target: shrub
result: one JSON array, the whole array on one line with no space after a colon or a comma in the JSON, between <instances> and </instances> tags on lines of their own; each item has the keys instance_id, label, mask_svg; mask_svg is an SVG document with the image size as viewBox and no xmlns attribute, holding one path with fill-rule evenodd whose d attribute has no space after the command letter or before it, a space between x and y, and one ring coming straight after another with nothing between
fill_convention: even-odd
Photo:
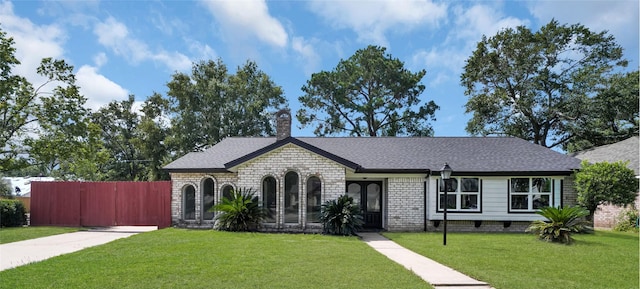
<instances>
[{"instance_id":1,"label":"shrub","mask_svg":"<svg viewBox=\"0 0 640 289\"><path fill-rule=\"evenodd\" d=\"M14 227L26 225L26 210L22 202L18 200L1 199L0 202L0 227Z\"/></svg>"},{"instance_id":2,"label":"shrub","mask_svg":"<svg viewBox=\"0 0 640 289\"><path fill-rule=\"evenodd\" d=\"M539 239L549 242L557 242L567 244L571 244L574 240L572 234L592 231L592 227L588 226L589 222L583 218L589 215L589 211L579 206L562 208L548 207L541 209L536 213L545 217L548 221L535 221L528 227L526 231L538 234Z\"/></svg>"},{"instance_id":3,"label":"shrub","mask_svg":"<svg viewBox=\"0 0 640 289\"><path fill-rule=\"evenodd\" d=\"M215 218L216 222L215 228L218 230L231 231L256 231L265 216L264 210L260 206L258 198L252 189L241 189L231 191L231 198L223 197L221 202L212 207L210 211L218 212Z\"/></svg>"},{"instance_id":4,"label":"shrub","mask_svg":"<svg viewBox=\"0 0 640 289\"><path fill-rule=\"evenodd\" d=\"M323 225L323 233L325 234L351 236L352 235L356 235L358 229L360 229L364 222L359 206L353 203L353 198L346 195L342 195L335 200L331 200L324 203L321 207L320 221Z\"/></svg>"},{"instance_id":5,"label":"shrub","mask_svg":"<svg viewBox=\"0 0 640 289\"><path fill-rule=\"evenodd\" d=\"M638 225L638 221L640 217L640 212L636 209L627 209L622 211L619 215L617 219L617 223L613 229L615 231L623 231L621 232L631 231L638 232L639 230Z\"/></svg>"}]
</instances>

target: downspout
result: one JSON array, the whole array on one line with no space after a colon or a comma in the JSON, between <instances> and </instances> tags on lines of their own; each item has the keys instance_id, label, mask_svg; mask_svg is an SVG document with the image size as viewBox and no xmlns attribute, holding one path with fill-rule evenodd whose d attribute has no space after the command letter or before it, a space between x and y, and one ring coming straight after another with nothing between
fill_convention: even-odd
<instances>
[{"instance_id":1,"label":"downspout","mask_svg":"<svg viewBox=\"0 0 640 289\"><path fill-rule=\"evenodd\" d=\"M425 176L425 180L423 184L423 196L424 200L423 205L424 219L423 217L424 225L424 232L428 231L427 230L427 191L428 181L430 176L430 172Z\"/></svg>"}]
</instances>

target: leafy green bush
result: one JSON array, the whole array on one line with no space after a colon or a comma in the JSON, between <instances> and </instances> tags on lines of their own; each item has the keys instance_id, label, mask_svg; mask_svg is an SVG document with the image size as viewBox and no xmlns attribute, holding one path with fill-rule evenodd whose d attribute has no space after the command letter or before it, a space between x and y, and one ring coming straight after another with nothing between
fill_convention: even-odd
<instances>
[{"instance_id":1,"label":"leafy green bush","mask_svg":"<svg viewBox=\"0 0 640 289\"><path fill-rule=\"evenodd\" d=\"M212 207L210 211L218 212L215 218L216 222L215 228L219 230L228 231L253 231L257 230L265 215L263 208L261 208L258 198L253 190L253 189L241 189L237 190L232 190L230 198L224 197L222 198L221 202Z\"/></svg>"},{"instance_id":2,"label":"leafy green bush","mask_svg":"<svg viewBox=\"0 0 640 289\"><path fill-rule=\"evenodd\" d=\"M338 199L325 202L321 207L320 221L323 225L323 233L325 234L351 236L352 235L356 235L357 231L364 223L363 218L358 205L353 203L353 198L346 195L338 196Z\"/></svg>"},{"instance_id":3,"label":"leafy green bush","mask_svg":"<svg viewBox=\"0 0 640 289\"><path fill-rule=\"evenodd\" d=\"M589 232L593 230L589 225L590 223L583 218L589 215L589 211L579 206L574 207L567 207L563 208L547 207L539 210L536 213L543 216L549 220L545 221L535 221L528 227L526 231L538 234L539 239L549 242L557 242L567 244L571 244L574 240L571 235L574 233L578 233Z\"/></svg>"},{"instance_id":4,"label":"leafy green bush","mask_svg":"<svg viewBox=\"0 0 640 289\"><path fill-rule=\"evenodd\" d=\"M638 221L640 217L640 212L636 209L627 209L622 211L619 215L617 219L617 223L613 229L615 231L619 231L623 232L630 231L638 232L639 230L638 225Z\"/></svg>"},{"instance_id":5,"label":"leafy green bush","mask_svg":"<svg viewBox=\"0 0 640 289\"><path fill-rule=\"evenodd\" d=\"M22 202L18 200L1 199L0 202L0 227L14 227L26 225L26 210Z\"/></svg>"}]
</instances>

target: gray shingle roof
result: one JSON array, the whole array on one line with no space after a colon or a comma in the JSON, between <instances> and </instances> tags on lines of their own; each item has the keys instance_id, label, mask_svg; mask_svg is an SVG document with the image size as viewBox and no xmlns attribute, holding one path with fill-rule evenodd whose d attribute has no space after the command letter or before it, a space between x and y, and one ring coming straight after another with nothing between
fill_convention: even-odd
<instances>
[{"instance_id":1,"label":"gray shingle roof","mask_svg":"<svg viewBox=\"0 0 640 289\"><path fill-rule=\"evenodd\" d=\"M640 139L638 136L634 136L625 140L612 144L597 147L587 150L574 153L573 156L579 159L589 161L590 163L603 162L629 161L628 167L634 170L635 174L639 176L640 166Z\"/></svg>"},{"instance_id":2,"label":"gray shingle roof","mask_svg":"<svg viewBox=\"0 0 640 289\"><path fill-rule=\"evenodd\" d=\"M332 138L299 137L276 142L275 138L227 138L203 153L191 153L166 166L167 170L200 170L213 169L223 171L231 165L236 165L264 152L259 149L274 149L286 143L295 143L351 168L351 163L356 164L358 171L382 172L419 171L439 171L446 161L457 172L494 173L507 173L516 172L529 173L562 172L568 173L580 167L580 160L525 141L521 139L508 137L435 137L413 138L409 137L363 138L344 137Z\"/></svg>"}]
</instances>

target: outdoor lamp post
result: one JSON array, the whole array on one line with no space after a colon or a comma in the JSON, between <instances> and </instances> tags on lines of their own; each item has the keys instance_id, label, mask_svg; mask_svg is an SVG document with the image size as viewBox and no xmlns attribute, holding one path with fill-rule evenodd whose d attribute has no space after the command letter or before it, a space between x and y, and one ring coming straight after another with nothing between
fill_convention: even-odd
<instances>
[{"instance_id":1,"label":"outdoor lamp post","mask_svg":"<svg viewBox=\"0 0 640 289\"><path fill-rule=\"evenodd\" d=\"M444 190L444 204L443 235L443 245L446 246L447 236L446 238L447 230L447 223L448 191L448 182L452 173L452 170L450 166L449 166L446 162L441 170L441 177L443 182Z\"/></svg>"}]
</instances>

